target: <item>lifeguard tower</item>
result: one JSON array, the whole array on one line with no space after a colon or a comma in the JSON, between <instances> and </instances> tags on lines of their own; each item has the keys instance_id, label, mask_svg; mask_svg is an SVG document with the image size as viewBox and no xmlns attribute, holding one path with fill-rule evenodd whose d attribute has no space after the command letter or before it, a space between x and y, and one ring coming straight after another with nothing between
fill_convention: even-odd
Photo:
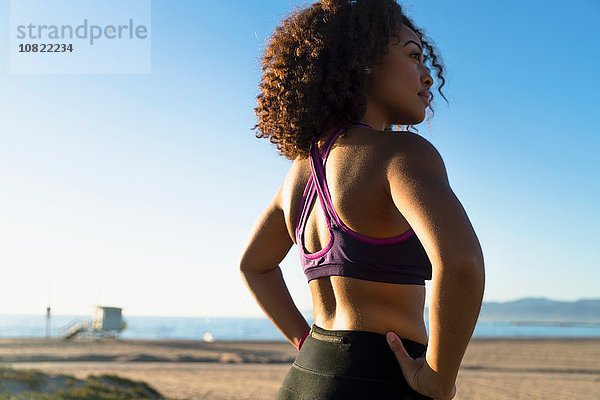
<instances>
[{"instance_id":1,"label":"lifeguard tower","mask_svg":"<svg viewBox=\"0 0 600 400\"><path fill-rule=\"evenodd\" d=\"M64 340L69 340L79 336L80 337L107 338L105 337L118 338L120 334L127 326L126 322L122 319L122 308L97 306L94 314L91 320L82 319L74 320L65 326L62 331L61 336Z\"/></svg>"}]
</instances>

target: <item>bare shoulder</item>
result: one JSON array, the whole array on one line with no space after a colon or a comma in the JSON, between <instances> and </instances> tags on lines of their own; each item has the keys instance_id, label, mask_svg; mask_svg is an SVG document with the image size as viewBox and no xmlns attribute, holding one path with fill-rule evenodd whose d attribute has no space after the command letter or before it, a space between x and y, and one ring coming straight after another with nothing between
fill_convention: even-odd
<instances>
[{"instance_id":1,"label":"bare shoulder","mask_svg":"<svg viewBox=\"0 0 600 400\"><path fill-rule=\"evenodd\" d=\"M310 163L308 158L297 157L293 160L287 173L285 179L285 184L292 186L296 184L300 181L306 180L308 175L310 174Z\"/></svg>"},{"instance_id":2,"label":"bare shoulder","mask_svg":"<svg viewBox=\"0 0 600 400\"><path fill-rule=\"evenodd\" d=\"M423 174L440 178L447 181L447 173L444 161L441 155L435 146L428 140L419 134L410 132L403 132L399 133L391 133L384 138L386 146L384 146L386 165L388 176L392 178L398 178L398 174Z\"/></svg>"},{"instance_id":3,"label":"bare shoulder","mask_svg":"<svg viewBox=\"0 0 600 400\"><path fill-rule=\"evenodd\" d=\"M307 158L303 159L299 157L293 160L287 172L281 187L279 188L276 202L278 207L283 211L288 233L291 239L295 242L295 238L294 231L295 227L294 222L297 217L297 211L301 202L302 192L310 174L310 168L306 166L309 162Z\"/></svg>"},{"instance_id":4,"label":"bare shoulder","mask_svg":"<svg viewBox=\"0 0 600 400\"><path fill-rule=\"evenodd\" d=\"M454 270L472 271L471 266L483 264L483 257L480 244L466 212L449 183L444 163L440 154L432 143L418 134L410 133L402 133L389 139L387 166L387 176L390 194L395 205L411 226L424 247L432 263L437 266L451 265Z\"/></svg>"},{"instance_id":5,"label":"bare shoulder","mask_svg":"<svg viewBox=\"0 0 600 400\"><path fill-rule=\"evenodd\" d=\"M290 165L286 174L284 180L282 187L284 191L291 189L298 180L303 170L303 159L299 158L294 159Z\"/></svg>"}]
</instances>

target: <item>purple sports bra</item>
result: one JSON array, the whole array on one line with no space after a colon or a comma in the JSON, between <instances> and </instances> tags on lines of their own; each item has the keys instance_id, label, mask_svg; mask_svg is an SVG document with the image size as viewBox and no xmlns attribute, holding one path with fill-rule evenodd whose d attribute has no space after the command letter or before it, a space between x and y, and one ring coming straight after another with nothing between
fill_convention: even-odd
<instances>
[{"instance_id":1,"label":"purple sports bra","mask_svg":"<svg viewBox=\"0 0 600 400\"><path fill-rule=\"evenodd\" d=\"M309 283L312 279L334 275L351 277L366 280L402 284L411 284L424 285L426 280L431 280L432 269L430 261L422 245L412 228L398 236L387 238L373 238L362 235L348 228L341 220L333 207L325 176L325 164L330 150L337 137L351 126L346 126L340 129L329 137L320 156L315 141L311 144L310 153L311 176L304 191L298 214L295 233L300 255L301 264ZM324 248L314 253L308 253L304 245L303 237L310 206L316 191L326 218L330 240ZM361 125L371 128L368 124L359 123L353 126Z\"/></svg>"}]
</instances>

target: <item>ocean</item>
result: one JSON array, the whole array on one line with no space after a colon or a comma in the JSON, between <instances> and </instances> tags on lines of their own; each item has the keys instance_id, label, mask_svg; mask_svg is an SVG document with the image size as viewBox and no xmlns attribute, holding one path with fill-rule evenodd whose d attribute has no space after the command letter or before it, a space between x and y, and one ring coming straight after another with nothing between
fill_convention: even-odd
<instances>
[{"instance_id":1,"label":"ocean","mask_svg":"<svg viewBox=\"0 0 600 400\"><path fill-rule=\"evenodd\" d=\"M211 341L216 340L261 340L286 342L282 335L267 318L231 318L209 317L184 318L180 317L147 317L122 315L127 326L118 336L123 339L185 339ZM600 323L538 322L478 321L473 337L478 338L600 338ZM0 315L0 338L42 338L46 336L46 315ZM80 321L90 321L92 317L56 315L50 318L50 337L60 337L74 324ZM305 316L309 325L315 321Z\"/></svg>"}]
</instances>

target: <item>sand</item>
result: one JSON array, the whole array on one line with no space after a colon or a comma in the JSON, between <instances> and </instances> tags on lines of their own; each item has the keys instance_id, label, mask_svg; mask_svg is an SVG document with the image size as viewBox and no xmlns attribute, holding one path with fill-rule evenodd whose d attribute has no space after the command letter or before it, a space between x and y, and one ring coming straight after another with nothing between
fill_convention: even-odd
<instances>
[{"instance_id":1,"label":"sand","mask_svg":"<svg viewBox=\"0 0 600 400\"><path fill-rule=\"evenodd\" d=\"M289 368L297 352L290 344L279 342L207 342L183 340L106 340L100 341L80 340L68 341L37 339L0 339L0 363L17 368L33 368L49 373L67 373L83 379L90 374L113 373L127 378L146 381L165 396L178 399L235 400L253 400L272 399ZM600 339L473 339L467 349L457 381L457 400L567 399L572 400L600 400Z\"/></svg>"}]
</instances>

